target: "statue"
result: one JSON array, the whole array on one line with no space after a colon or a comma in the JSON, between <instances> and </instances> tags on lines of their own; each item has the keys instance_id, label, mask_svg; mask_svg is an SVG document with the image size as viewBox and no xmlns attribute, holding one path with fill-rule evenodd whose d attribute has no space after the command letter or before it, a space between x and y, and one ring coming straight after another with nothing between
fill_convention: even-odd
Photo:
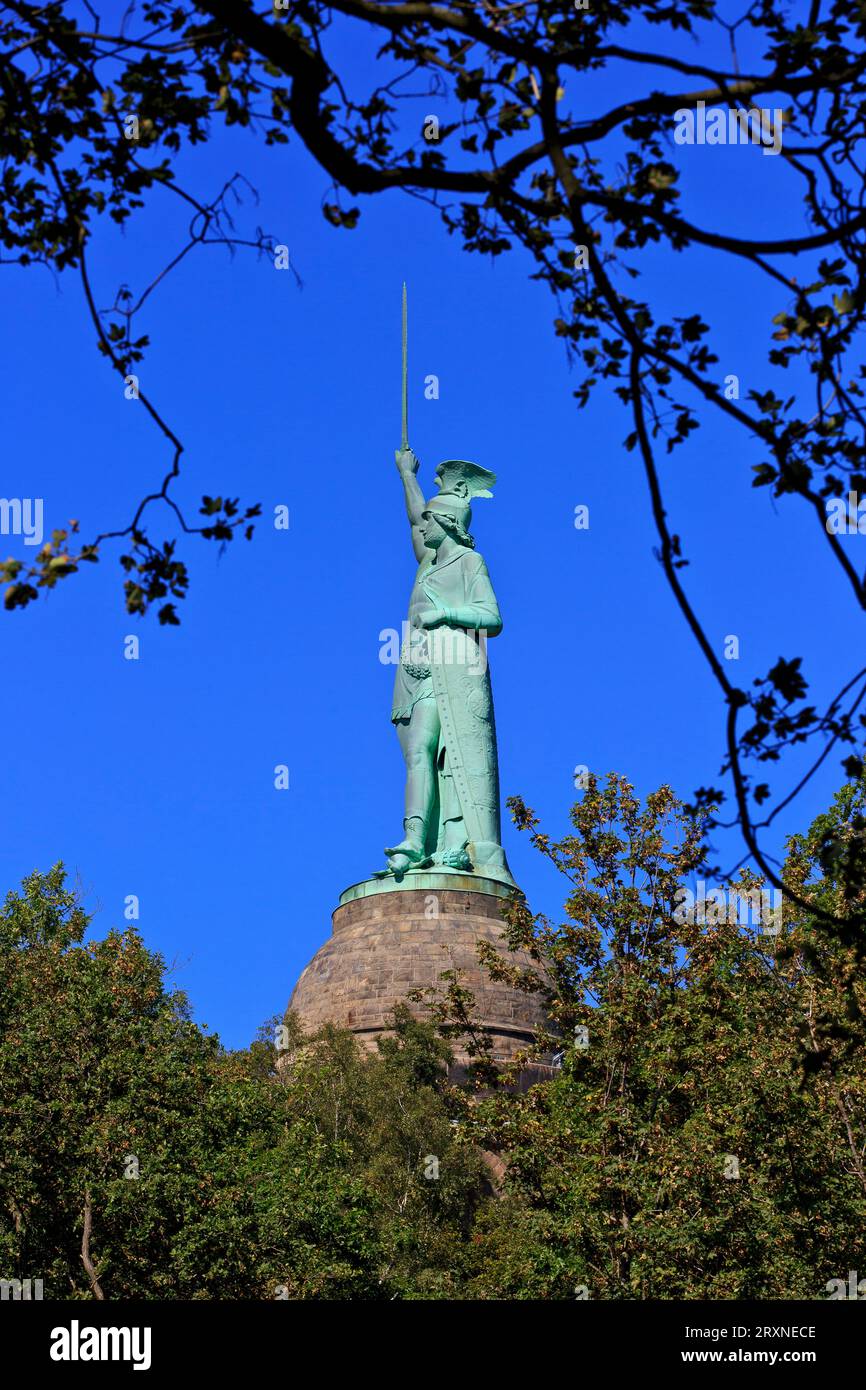
<instances>
[{"instance_id":1,"label":"statue","mask_svg":"<svg viewBox=\"0 0 866 1390\"><path fill-rule=\"evenodd\" d=\"M503 624L488 572L471 536L471 502L490 497L495 475L474 463L450 458L436 469L434 496L426 501L418 480L419 460L409 446L407 425L406 304L403 288L403 429L396 462L404 493L417 569L395 677L391 714L405 762L405 801L402 831L385 851L387 866L342 890L332 921L332 934L301 973L288 1006L311 1035L330 1022L351 1030L367 1049L394 1032L394 1008L406 1002L407 991L439 992L447 968L473 992L479 1029L489 1039L494 1062L514 1061L550 1027L546 1015L546 991L527 991L509 983L511 968L536 973L537 966L526 949L511 950L503 939L503 906L518 893L501 844L497 751L487 645ZM451 1080L462 1079L477 1050L457 1036ZM478 957L480 940L507 966L502 978L490 973ZM521 1070L521 1086L554 1074L545 1060Z\"/></svg>"},{"instance_id":2,"label":"statue","mask_svg":"<svg viewBox=\"0 0 866 1390\"><path fill-rule=\"evenodd\" d=\"M414 552L418 565L395 681L391 720L395 724L406 766L406 786L402 841L385 850L389 866L375 877L396 876L433 867L478 875L514 885L501 844L498 765L491 683L486 657L487 639L501 632L502 620L486 566L469 532L472 497L490 497L495 474L465 460L449 460L439 465L434 479L440 491L427 502L417 480L419 461L408 445L406 373L406 300L403 286L403 443L395 455L404 490Z\"/></svg>"}]
</instances>

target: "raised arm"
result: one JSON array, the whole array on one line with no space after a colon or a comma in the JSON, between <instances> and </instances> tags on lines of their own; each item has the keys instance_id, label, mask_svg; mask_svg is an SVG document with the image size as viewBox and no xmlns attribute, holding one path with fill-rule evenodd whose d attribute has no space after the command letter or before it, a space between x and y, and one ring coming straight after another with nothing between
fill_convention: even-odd
<instances>
[{"instance_id":1,"label":"raised arm","mask_svg":"<svg viewBox=\"0 0 866 1390\"><path fill-rule=\"evenodd\" d=\"M413 549L419 564L425 555L425 548L421 531L422 515L425 505L425 500L416 476L420 461L409 448L395 450L395 461L403 482L407 513L411 528Z\"/></svg>"}]
</instances>

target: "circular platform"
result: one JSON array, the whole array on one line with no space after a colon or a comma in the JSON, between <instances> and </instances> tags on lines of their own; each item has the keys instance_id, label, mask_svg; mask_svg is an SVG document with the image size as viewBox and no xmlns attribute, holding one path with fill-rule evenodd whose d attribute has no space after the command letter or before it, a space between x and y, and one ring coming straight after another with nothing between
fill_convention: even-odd
<instances>
[{"instance_id":1,"label":"circular platform","mask_svg":"<svg viewBox=\"0 0 866 1390\"><path fill-rule=\"evenodd\" d=\"M392 875L370 878L350 886L341 894L339 902L341 906L349 902L383 893L405 893L411 891L458 891L478 893L505 899L512 897L516 891L513 883L481 876L460 870L438 867L425 870L412 870L399 879Z\"/></svg>"}]
</instances>

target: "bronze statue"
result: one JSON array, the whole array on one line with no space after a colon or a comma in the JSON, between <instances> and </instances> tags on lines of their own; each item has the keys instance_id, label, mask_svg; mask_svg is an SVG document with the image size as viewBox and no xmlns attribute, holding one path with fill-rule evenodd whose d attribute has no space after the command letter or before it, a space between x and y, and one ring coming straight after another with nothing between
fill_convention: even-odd
<instances>
[{"instance_id":1,"label":"bronze statue","mask_svg":"<svg viewBox=\"0 0 866 1390\"><path fill-rule=\"evenodd\" d=\"M463 459L442 462L434 476L439 492L426 502L417 479L419 461L408 445L406 378L406 313L404 285L403 322L403 442L395 457L403 483L414 552L419 565L409 604L407 635L402 647L395 682L391 718L396 728L407 767L403 840L385 850L389 866L379 877L435 866L513 883L501 844L498 765L491 683L486 656L488 638L500 633L502 620L487 568L469 532L472 497L490 497L495 474Z\"/></svg>"}]
</instances>

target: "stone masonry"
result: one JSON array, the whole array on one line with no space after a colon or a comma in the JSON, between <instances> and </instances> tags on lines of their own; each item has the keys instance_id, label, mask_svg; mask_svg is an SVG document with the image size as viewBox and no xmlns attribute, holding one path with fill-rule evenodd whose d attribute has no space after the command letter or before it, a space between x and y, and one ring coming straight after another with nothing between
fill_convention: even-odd
<instances>
[{"instance_id":1,"label":"stone masonry","mask_svg":"<svg viewBox=\"0 0 866 1390\"><path fill-rule=\"evenodd\" d=\"M443 970L461 969L463 982L475 993L474 1017L492 1036L494 1058L505 1062L530 1043L545 1019L539 994L528 994L492 980L477 959L477 939L489 941L512 963L524 968L533 965L527 952L510 952L502 939L501 898L488 893L438 888L434 896L424 888L374 894L343 903L333 913L333 933L302 973L289 1002L307 1032L313 1032L327 1021L352 1029L369 1047L387 1029L390 1010L413 989L439 985ZM431 900L435 901L439 914L430 916ZM534 1080L549 1070L534 1068ZM459 1070L467 1059L457 1053ZM423 1009L413 1005L413 1011L421 1017Z\"/></svg>"}]
</instances>

